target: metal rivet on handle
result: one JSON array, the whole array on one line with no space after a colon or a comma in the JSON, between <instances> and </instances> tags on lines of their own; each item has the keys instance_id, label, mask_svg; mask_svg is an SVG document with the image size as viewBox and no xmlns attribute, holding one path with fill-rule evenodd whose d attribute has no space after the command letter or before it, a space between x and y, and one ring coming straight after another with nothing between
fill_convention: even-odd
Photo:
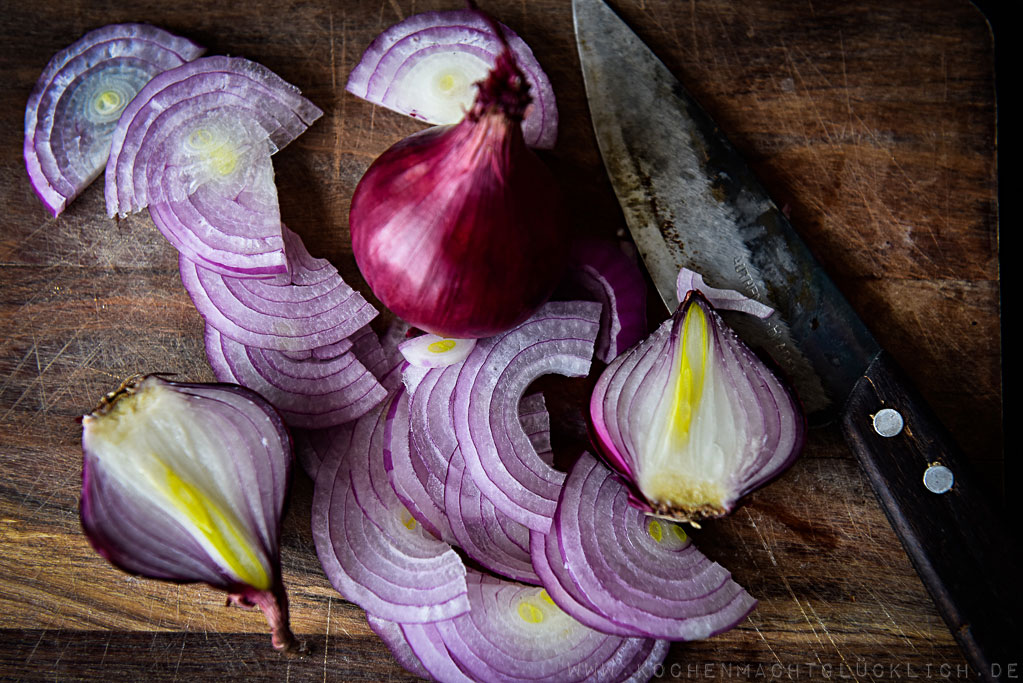
<instances>
[{"instance_id":1,"label":"metal rivet on handle","mask_svg":"<svg viewBox=\"0 0 1023 683\"><path fill-rule=\"evenodd\" d=\"M873 417L873 426L876 433L884 437L893 437L897 435L902 431L904 424L903 418L899 412L890 408L886 408L877 412Z\"/></svg>"},{"instance_id":2,"label":"metal rivet on handle","mask_svg":"<svg viewBox=\"0 0 1023 683\"><path fill-rule=\"evenodd\" d=\"M930 491L936 494L941 494L947 492L952 488L954 481L954 477L952 471L948 468L942 465L935 463L928 467L923 476L923 481L926 488Z\"/></svg>"}]
</instances>

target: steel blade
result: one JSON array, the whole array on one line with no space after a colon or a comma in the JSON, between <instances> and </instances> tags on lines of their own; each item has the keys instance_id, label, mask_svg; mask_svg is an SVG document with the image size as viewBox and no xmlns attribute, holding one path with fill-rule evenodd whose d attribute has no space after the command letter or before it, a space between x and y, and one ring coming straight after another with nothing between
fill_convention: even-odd
<instances>
[{"instance_id":1,"label":"steel blade","mask_svg":"<svg viewBox=\"0 0 1023 683\"><path fill-rule=\"evenodd\" d=\"M589 107L602 157L630 230L658 292L670 311L678 305L675 281L681 266L702 274L709 286L738 290L776 310L766 321L740 314L728 315L729 322L751 346L767 352L794 384L814 423L832 418L880 347L733 147L678 80L625 23L601 0L573 0L575 31Z\"/></svg>"}]
</instances>

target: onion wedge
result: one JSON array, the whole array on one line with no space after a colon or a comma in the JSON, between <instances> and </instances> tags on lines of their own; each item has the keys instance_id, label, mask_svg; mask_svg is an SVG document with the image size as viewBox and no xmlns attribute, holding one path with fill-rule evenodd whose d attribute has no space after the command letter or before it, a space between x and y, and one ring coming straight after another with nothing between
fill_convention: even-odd
<instances>
[{"instance_id":1,"label":"onion wedge","mask_svg":"<svg viewBox=\"0 0 1023 683\"><path fill-rule=\"evenodd\" d=\"M702 519L727 514L743 496L762 486L790 466L802 448L806 423L794 395L722 320L700 291L690 291L673 316L646 340L612 362L599 377L591 397L590 411L595 435L603 458L632 484L635 502L648 511L681 521L698 522Z\"/></svg>"}]
</instances>

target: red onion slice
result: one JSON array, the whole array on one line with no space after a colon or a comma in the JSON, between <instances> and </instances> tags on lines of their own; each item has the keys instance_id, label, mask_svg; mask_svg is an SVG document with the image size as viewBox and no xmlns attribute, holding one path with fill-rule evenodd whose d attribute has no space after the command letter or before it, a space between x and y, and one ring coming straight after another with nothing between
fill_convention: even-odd
<instances>
[{"instance_id":1,"label":"red onion slice","mask_svg":"<svg viewBox=\"0 0 1023 683\"><path fill-rule=\"evenodd\" d=\"M476 92L475 83L484 79L501 51L501 43L478 13L468 10L454 10L414 15L387 29L373 41L351 73L346 88L351 93L370 102L433 124L448 124L460 121L473 102ZM501 28L530 87L533 103L527 111L522 125L526 145L539 148L553 148L557 137L558 115L554 94L549 80L526 43L502 23Z\"/></svg>"},{"instance_id":2,"label":"red onion slice","mask_svg":"<svg viewBox=\"0 0 1023 683\"><path fill-rule=\"evenodd\" d=\"M727 570L706 558L697 550L679 524L647 516L629 505L629 490L591 456L584 454L572 469L559 502L553 537L534 545L535 558L552 572L542 571L543 579L556 581L550 596L574 616L587 608L617 625L649 636L672 640L703 639L731 628L744 619L757 602L731 578ZM555 564L560 552L563 568ZM560 602L565 593L571 600Z\"/></svg>"},{"instance_id":3,"label":"red onion slice","mask_svg":"<svg viewBox=\"0 0 1023 683\"><path fill-rule=\"evenodd\" d=\"M411 365L426 368L432 368L443 367L458 363L464 360L475 346L476 339L460 339L446 338L433 334L427 333L403 342L397 347L403 356Z\"/></svg>"},{"instance_id":4,"label":"red onion slice","mask_svg":"<svg viewBox=\"0 0 1023 683\"><path fill-rule=\"evenodd\" d=\"M217 380L240 384L258 392L278 410L289 426L307 429L324 429L356 419L384 400L387 393L374 376L359 362L351 351L329 358L293 359L278 351L247 346L223 336L213 326L207 325L205 337L206 354Z\"/></svg>"},{"instance_id":5,"label":"red onion slice","mask_svg":"<svg viewBox=\"0 0 1023 683\"><path fill-rule=\"evenodd\" d=\"M588 240L575 243L571 255L573 264L564 283L559 289L568 298L594 300L602 304L600 332L597 338L595 357L603 362L608 363L647 335L646 304L647 293L645 280L634 255L627 254L625 250L633 247L626 244L617 244L604 240Z\"/></svg>"},{"instance_id":6,"label":"red onion slice","mask_svg":"<svg viewBox=\"0 0 1023 683\"><path fill-rule=\"evenodd\" d=\"M298 90L262 66L240 58L208 57L164 73L147 84L125 110L113 136L107 176L107 212L124 214L149 206L155 224L185 257L219 273L236 276L263 276L287 272L277 199L270 156L306 129L322 112L299 94Z\"/></svg>"},{"instance_id":7,"label":"red onion slice","mask_svg":"<svg viewBox=\"0 0 1023 683\"><path fill-rule=\"evenodd\" d=\"M245 345L282 351L303 351L331 345L353 334L376 316L376 312L366 300L342 280L336 269L326 260L312 258L296 234L281 225L288 256L289 274L263 279L227 277L204 268L183 257L179 259L181 279L194 304L206 321L223 335Z\"/></svg>"},{"instance_id":8,"label":"red onion slice","mask_svg":"<svg viewBox=\"0 0 1023 683\"><path fill-rule=\"evenodd\" d=\"M524 586L470 571L466 578L469 589L470 610L467 614L433 625L455 664L471 679L493 681L547 680L574 681L599 680L604 681L645 680L651 677L667 649L653 640L642 638L624 638L601 633L585 627L560 610L541 588ZM428 671L437 659L420 650L418 640L409 638L410 644Z\"/></svg>"},{"instance_id":9,"label":"red onion slice","mask_svg":"<svg viewBox=\"0 0 1023 683\"><path fill-rule=\"evenodd\" d=\"M323 460L343 457L344 453L349 449L354 429L354 423L347 423L326 429L308 430L299 429L293 430L294 448L296 457L309 477L315 481L320 465Z\"/></svg>"},{"instance_id":10,"label":"red onion slice","mask_svg":"<svg viewBox=\"0 0 1023 683\"><path fill-rule=\"evenodd\" d=\"M683 301L690 290L699 290L717 310L733 310L747 313L763 319L769 317L774 313L774 309L736 291L709 287L704 281L702 275L682 267L677 278L677 295L679 301Z\"/></svg>"},{"instance_id":11,"label":"red onion slice","mask_svg":"<svg viewBox=\"0 0 1023 683\"><path fill-rule=\"evenodd\" d=\"M802 447L806 422L792 393L737 337L699 291L691 291L672 317L649 338L612 362L599 377L592 395L590 408L595 435L605 459L631 482L638 505L681 521L695 521L728 513L740 498L766 483L790 466Z\"/></svg>"},{"instance_id":12,"label":"red onion slice","mask_svg":"<svg viewBox=\"0 0 1023 683\"><path fill-rule=\"evenodd\" d=\"M530 383L541 375L556 372L569 376L586 376L599 324L600 305L588 302L551 302L544 305L527 321L506 333L480 341L460 367L454 392L452 408L458 445L472 479L487 498L510 518L531 529L544 532L549 530L564 476L541 459L527 437L518 418L519 402Z\"/></svg>"},{"instance_id":13,"label":"red onion slice","mask_svg":"<svg viewBox=\"0 0 1023 683\"><path fill-rule=\"evenodd\" d=\"M384 465L383 448L386 414L384 409L388 402L357 420L349 449L338 456L325 459L318 469L313 503L312 530L320 562L332 584L342 596L358 605L374 616L393 621L421 623L451 618L468 610L464 564L449 546L429 535L412 517L391 488Z\"/></svg>"},{"instance_id":14,"label":"red onion slice","mask_svg":"<svg viewBox=\"0 0 1023 683\"><path fill-rule=\"evenodd\" d=\"M402 631L402 627L399 623L385 620L367 614L367 619L371 628L388 647L400 665L413 674L422 678L427 678L431 675L423 665L411 647Z\"/></svg>"},{"instance_id":15,"label":"red onion slice","mask_svg":"<svg viewBox=\"0 0 1023 683\"><path fill-rule=\"evenodd\" d=\"M91 31L52 58L38 80L26 106L24 153L27 170L34 189L47 208L56 216L104 170L109 154L111 137L122 111L148 81L161 72L177 67L202 55L203 49L190 41L153 26L142 24L113 24Z\"/></svg>"}]
</instances>

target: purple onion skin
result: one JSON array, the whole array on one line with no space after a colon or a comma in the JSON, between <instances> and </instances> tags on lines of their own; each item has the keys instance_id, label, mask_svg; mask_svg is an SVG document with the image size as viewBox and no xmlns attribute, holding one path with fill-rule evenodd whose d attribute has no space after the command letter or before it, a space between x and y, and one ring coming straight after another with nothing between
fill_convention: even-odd
<instances>
[{"instance_id":1,"label":"purple onion skin","mask_svg":"<svg viewBox=\"0 0 1023 683\"><path fill-rule=\"evenodd\" d=\"M427 129L402 140L383 153L370 167L355 190L349 215L354 256L372 291L389 309L415 327L446 337L473 338L493 336L522 322L547 299L561 277L568 253L567 221L558 184L552 173L525 143L519 122L529 99L527 86L512 58L504 53L481 88L472 110L457 124Z\"/></svg>"}]
</instances>

